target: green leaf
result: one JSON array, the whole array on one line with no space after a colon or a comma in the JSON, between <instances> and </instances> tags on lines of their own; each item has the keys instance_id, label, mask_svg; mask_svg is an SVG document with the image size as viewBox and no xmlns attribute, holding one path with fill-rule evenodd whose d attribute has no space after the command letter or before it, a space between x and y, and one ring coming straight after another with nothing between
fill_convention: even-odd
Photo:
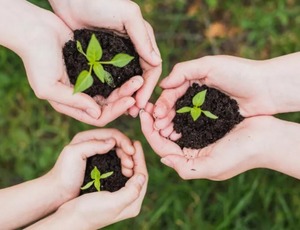
<instances>
[{"instance_id":1,"label":"green leaf","mask_svg":"<svg viewBox=\"0 0 300 230\"><path fill-rule=\"evenodd\" d=\"M103 179L107 178L113 174L115 172L112 171L101 175L100 178Z\"/></svg>"},{"instance_id":2,"label":"green leaf","mask_svg":"<svg viewBox=\"0 0 300 230\"><path fill-rule=\"evenodd\" d=\"M205 110L202 111L205 115L206 116L209 118L214 119L218 119L218 116L217 116L213 114L209 111L203 111Z\"/></svg>"},{"instance_id":3,"label":"green leaf","mask_svg":"<svg viewBox=\"0 0 300 230\"><path fill-rule=\"evenodd\" d=\"M94 185L97 191L100 191L101 190L100 187L101 186L100 177L97 181L96 179Z\"/></svg>"},{"instance_id":4,"label":"green leaf","mask_svg":"<svg viewBox=\"0 0 300 230\"><path fill-rule=\"evenodd\" d=\"M100 178L100 172L96 166L93 167L95 168L91 171L91 175L90 175L92 179L97 180L101 179Z\"/></svg>"},{"instance_id":5,"label":"green leaf","mask_svg":"<svg viewBox=\"0 0 300 230\"><path fill-rule=\"evenodd\" d=\"M205 91L202 91L198 93L193 97L192 101L193 105L198 107L202 105L204 103L206 95L207 90L203 90Z\"/></svg>"},{"instance_id":6,"label":"green leaf","mask_svg":"<svg viewBox=\"0 0 300 230\"><path fill-rule=\"evenodd\" d=\"M119 67L123 67L127 65L130 61L134 59L134 57L127 54L121 53L116 55L115 55L111 61L107 62L108 63L113 65L114 66Z\"/></svg>"},{"instance_id":7,"label":"green leaf","mask_svg":"<svg viewBox=\"0 0 300 230\"><path fill-rule=\"evenodd\" d=\"M78 51L85 56L87 55L84 53L81 43L80 42L80 41L77 40L76 42L76 46Z\"/></svg>"},{"instance_id":8,"label":"green leaf","mask_svg":"<svg viewBox=\"0 0 300 230\"><path fill-rule=\"evenodd\" d=\"M191 109L190 113L194 121L195 121L200 117L201 113L202 112L200 108L195 107Z\"/></svg>"},{"instance_id":9,"label":"green leaf","mask_svg":"<svg viewBox=\"0 0 300 230\"><path fill-rule=\"evenodd\" d=\"M192 108L190 107L183 107L175 112L180 113L185 113L190 112Z\"/></svg>"},{"instance_id":10,"label":"green leaf","mask_svg":"<svg viewBox=\"0 0 300 230\"><path fill-rule=\"evenodd\" d=\"M92 181L87 183L85 186L81 187L81 190L85 190L92 186L94 182L94 180Z\"/></svg>"},{"instance_id":11,"label":"green leaf","mask_svg":"<svg viewBox=\"0 0 300 230\"><path fill-rule=\"evenodd\" d=\"M104 83L105 81L105 70L104 70L102 65L100 63L96 62L93 66L93 70L96 75L101 82Z\"/></svg>"},{"instance_id":12,"label":"green leaf","mask_svg":"<svg viewBox=\"0 0 300 230\"><path fill-rule=\"evenodd\" d=\"M105 81L110 87L115 88L116 87L114 83L114 80L111 74L108 72L104 70L104 77Z\"/></svg>"},{"instance_id":13,"label":"green leaf","mask_svg":"<svg viewBox=\"0 0 300 230\"><path fill-rule=\"evenodd\" d=\"M79 75L77 79L74 87L74 91L73 94L84 91L85 90L89 88L93 83L93 79L89 72L87 70L83 70Z\"/></svg>"},{"instance_id":14,"label":"green leaf","mask_svg":"<svg viewBox=\"0 0 300 230\"><path fill-rule=\"evenodd\" d=\"M86 54L88 59L91 64L94 64L94 62L99 61L101 59L102 55L102 48L100 44L95 35L96 34L92 34L92 36L90 40L87 48L87 52Z\"/></svg>"}]
</instances>

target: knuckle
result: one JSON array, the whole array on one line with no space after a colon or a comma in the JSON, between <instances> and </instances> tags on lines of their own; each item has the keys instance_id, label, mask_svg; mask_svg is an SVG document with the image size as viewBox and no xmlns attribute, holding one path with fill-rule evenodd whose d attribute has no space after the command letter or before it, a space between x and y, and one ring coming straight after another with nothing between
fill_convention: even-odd
<instances>
[{"instance_id":1,"label":"knuckle","mask_svg":"<svg viewBox=\"0 0 300 230\"><path fill-rule=\"evenodd\" d=\"M46 99L46 91L43 89L37 88L39 89L35 89L34 92L37 98L42 99Z\"/></svg>"},{"instance_id":2,"label":"knuckle","mask_svg":"<svg viewBox=\"0 0 300 230\"><path fill-rule=\"evenodd\" d=\"M140 8L138 4L134 2L131 1L130 4L129 8L131 12L135 15L137 14L141 14Z\"/></svg>"},{"instance_id":3,"label":"knuckle","mask_svg":"<svg viewBox=\"0 0 300 230\"><path fill-rule=\"evenodd\" d=\"M138 207L131 213L131 217L133 218L138 216L140 214L141 208L140 206Z\"/></svg>"}]
</instances>

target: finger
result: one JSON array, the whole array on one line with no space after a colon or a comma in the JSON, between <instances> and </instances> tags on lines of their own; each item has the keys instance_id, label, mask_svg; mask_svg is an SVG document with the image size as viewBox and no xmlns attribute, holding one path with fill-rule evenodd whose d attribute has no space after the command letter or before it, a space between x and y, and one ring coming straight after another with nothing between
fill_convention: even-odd
<instances>
[{"instance_id":1,"label":"finger","mask_svg":"<svg viewBox=\"0 0 300 230\"><path fill-rule=\"evenodd\" d=\"M140 114L140 118L142 131L145 137L154 151L159 155L162 156L169 154L182 154L182 152L179 146L173 142L161 136L157 130L154 130L153 126L154 122L152 116L148 113L145 111L141 110Z\"/></svg>"},{"instance_id":2,"label":"finger","mask_svg":"<svg viewBox=\"0 0 300 230\"><path fill-rule=\"evenodd\" d=\"M115 146L115 141L112 139L110 139L106 141L100 140L102 141L96 140L90 140L90 141L73 144L71 144L66 147L68 150L68 152L72 152L72 154L76 154L80 155L83 160L85 160L90 157L97 154L105 154Z\"/></svg>"},{"instance_id":3,"label":"finger","mask_svg":"<svg viewBox=\"0 0 300 230\"><path fill-rule=\"evenodd\" d=\"M99 106L91 97L86 94L82 93L79 93L73 94L73 88L67 86L60 82L56 82L54 87L49 87L49 89L45 93L48 100L54 101L61 104L66 105L75 109L80 110L81 110L87 114L91 117L95 119L99 118L101 114L101 110Z\"/></svg>"},{"instance_id":4,"label":"finger","mask_svg":"<svg viewBox=\"0 0 300 230\"><path fill-rule=\"evenodd\" d=\"M95 130L90 130L78 133L73 139L72 138L71 144L75 144L77 143L84 142L92 140L100 140L113 139L116 141L116 145L126 153L132 155L135 153L135 149L131 141L128 137L118 130L116 129L93 129Z\"/></svg>"},{"instance_id":5,"label":"finger","mask_svg":"<svg viewBox=\"0 0 300 230\"><path fill-rule=\"evenodd\" d=\"M154 110L154 105L153 104L148 102L146 105L145 110L147 112L152 115Z\"/></svg>"},{"instance_id":6,"label":"finger","mask_svg":"<svg viewBox=\"0 0 300 230\"><path fill-rule=\"evenodd\" d=\"M120 159L121 160L121 164L123 167L133 169L134 163L132 158L131 155L126 154L122 149L118 148L116 150L117 155Z\"/></svg>"},{"instance_id":7,"label":"finger","mask_svg":"<svg viewBox=\"0 0 300 230\"><path fill-rule=\"evenodd\" d=\"M121 98L128 96L132 96L137 90L141 88L144 82L143 78L140 76L136 76L131 78L127 81L120 87L114 90L111 94L107 99L107 103L110 103L115 101Z\"/></svg>"},{"instance_id":8,"label":"finger","mask_svg":"<svg viewBox=\"0 0 300 230\"><path fill-rule=\"evenodd\" d=\"M128 111L129 115L133 117L134 118L136 118L138 116L140 109L136 106L135 105L131 107Z\"/></svg>"},{"instance_id":9,"label":"finger","mask_svg":"<svg viewBox=\"0 0 300 230\"><path fill-rule=\"evenodd\" d=\"M162 136L168 138L170 136L174 129L173 130L173 125L175 124L171 123L164 129L160 130L161 137Z\"/></svg>"},{"instance_id":10,"label":"finger","mask_svg":"<svg viewBox=\"0 0 300 230\"><path fill-rule=\"evenodd\" d=\"M148 174L145 159L143 150L140 142L135 140L133 144L135 149L135 154L133 155L134 169L134 173L142 174L146 176L146 181L148 176Z\"/></svg>"},{"instance_id":11,"label":"finger","mask_svg":"<svg viewBox=\"0 0 300 230\"><path fill-rule=\"evenodd\" d=\"M209 60L212 60L206 57L198 59L180 63L175 65L169 76L162 80L160 84L161 87L166 89L168 88L172 88L177 87L183 84L184 82L192 80L201 80L205 78L208 74L209 73L211 64Z\"/></svg>"},{"instance_id":12,"label":"finger","mask_svg":"<svg viewBox=\"0 0 300 230\"><path fill-rule=\"evenodd\" d=\"M132 13L130 15L126 15L126 18L123 18L124 26L135 47L135 48L140 56L142 58L150 64L154 66L160 65L161 61L160 55L156 53L151 41L151 39L148 34L148 32L143 19L140 9L137 4L133 3L131 9L132 9Z\"/></svg>"},{"instance_id":13,"label":"finger","mask_svg":"<svg viewBox=\"0 0 300 230\"><path fill-rule=\"evenodd\" d=\"M156 53L161 57L161 55L159 49L157 45L156 38L155 38L153 29L151 25L145 20L144 19L144 23L146 27L148 34L149 37L151 41L153 47Z\"/></svg>"},{"instance_id":14,"label":"finger","mask_svg":"<svg viewBox=\"0 0 300 230\"><path fill-rule=\"evenodd\" d=\"M138 90L135 99L136 97L136 104L140 109L144 109L148 101L152 94L155 87L156 86L162 70L161 65L158 65L158 66L150 68L145 69L143 74L144 82L143 86Z\"/></svg>"},{"instance_id":15,"label":"finger","mask_svg":"<svg viewBox=\"0 0 300 230\"><path fill-rule=\"evenodd\" d=\"M142 174L136 174L128 180L124 187L117 191L111 194L116 197L116 200L118 200L118 203L122 208L123 209L130 205L136 200L140 197L140 194L144 184L145 184L146 180L145 176Z\"/></svg>"},{"instance_id":16,"label":"finger","mask_svg":"<svg viewBox=\"0 0 300 230\"><path fill-rule=\"evenodd\" d=\"M124 97L108 104L102 106L102 113L99 119L101 122L101 124L105 125L119 117L125 113L130 108L135 104L135 99L131 97Z\"/></svg>"},{"instance_id":17,"label":"finger","mask_svg":"<svg viewBox=\"0 0 300 230\"><path fill-rule=\"evenodd\" d=\"M180 133L175 132L177 131L173 131L170 135L169 138L171 139L169 140L176 141L182 137L182 134Z\"/></svg>"},{"instance_id":18,"label":"finger","mask_svg":"<svg viewBox=\"0 0 300 230\"><path fill-rule=\"evenodd\" d=\"M154 113L155 117L160 118L165 118L170 112L174 107L177 100L182 97L185 93L189 86L189 84L190 83L186 82L185 83L177 88L164 90L160 96L155 104Z\"/></svg>"},{"instance_id":19,"label":"finger","mask_svg":"<svg viewBox=\"0 0 300 230\"><path fill-rule=\"evenodd\" d=\"M157 129L161 130L164 129L169 126L172 121L174 118L176 114L175 110L171 110L167 115L167 116L161 119L159 119L159 118L155 120L154 125Z\"/></svg>"}]
</instances>

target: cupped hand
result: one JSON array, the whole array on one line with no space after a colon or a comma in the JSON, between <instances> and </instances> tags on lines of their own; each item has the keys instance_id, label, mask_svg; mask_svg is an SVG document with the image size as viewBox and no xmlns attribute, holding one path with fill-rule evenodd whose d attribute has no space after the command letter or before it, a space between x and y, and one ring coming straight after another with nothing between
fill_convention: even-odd
<instances>
[{"instance_id":1,"label":"cupped hand","mask_svg":"<svg viewBox=\"0 0 300 230\"><path fill-rule=\"evenodd\" d=\"M164 89L161 95L155 104L154 115L156 117L155 126L158 129L164 129L171 124L170 123L175 116L174 105L179 98L184 95L188 87L195 82L201 85L204 84L208 86L219 90L237 101L239 106L241 115L245 117L250 117L256 115L267 115L275 113L275 109L269 94L267 78L261 77L262 74L257 72L257 66L260 62L251 60L228 56L208 56L202 58L177 64L166 78L161 82L160 86Z\"/></svg>"},{"instance_id":2,"label":"cupped hand","mask_svg":"<svg viewBox=\"0 0 300 230\"><path fill-rule=\"evenodd\" d=\"M57 225L72 229L98 229L122 220L134 217L138 215L146 192L147 186L148 176L143 151L140 143L136 141L133 145L135 152L133 156L134 167L133 170L134 174L127 182L124 188L112 193L104 191L91 193L83 195L66 203L58 209L55 219L59 219L61 216L62 222Z\"/></svg>"},{"instance_id":3,"label":"cupped hand","mask_svg":"<svg viewBox=\"0 0 300 230\"><path fill-rule=\"evenodd\" d=\"M78 195L84 179L87 158L97 154L104 154L113 148L115 148L117 154L121 161L122 172L125 176L130 177L133 175L134 165L134 161L131 155L135 154L136 148L132 143L130 139L116 129L96 129L93 130L82 132L76 135L70 143L70 144L65 147L61 153L53 169L48 173L48 177L52 178L53 183L57 185L58 189L63 195L67 197L67 200L72 199Z\"/></svg>"},{"instance_id":4,"label":"cupped hand","mask_svg":"<svg viewBox=\"0 0 300 230\"><path fill-rule=\"evenodd\" d=\"M129 0L112 0L108 1L104 0L92 0L88 1L80 0L68 0L64 1L56 0L49 0L52 7L55 12L72 30L84 28L105 28L113 30L120 33L127 34L133 42L136 50L140 56L140 61L143 71L144 85L137 91L136 98L136 105L129 111L131 115L136 116L138 112L138 108L144 108L150 97L156 85L161 73L161 59L159 50L156 43L153 30L150 24L144 20L139 6L135 3Z\"/></svg>"},{"instance_id":5,"label":"cupped hand","mask_svg":"<svg viewBox=\"0 0 300 230\"><path fill-rule=\"evenodd\" d=\"M299 178L300 174L297 164L293 162L299 160L299 149L297 146L297 136L299 132L299 125L277 119L271 116L255 116L257 117L246 118L232 130L221 139L203 149L199 149L193 157L188 159L181 154L170 154L164 153L165 156L160 161L175 170L182 179L199 179L222 180L226 180L251 169L258 168L268 168ZM163 136L159 141L148 137L149 143L157 148L161 147Z\"/></svg>"}]
</instances>

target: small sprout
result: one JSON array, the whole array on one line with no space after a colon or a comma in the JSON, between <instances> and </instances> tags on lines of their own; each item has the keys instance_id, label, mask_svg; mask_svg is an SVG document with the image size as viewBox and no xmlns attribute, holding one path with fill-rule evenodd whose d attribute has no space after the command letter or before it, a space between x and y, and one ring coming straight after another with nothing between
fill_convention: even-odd
<instances>
[{"instance_id":1,"label":"small sprout","mask_svg":"<svg viewBox=\"0 0 300 230\"><path fill-rule=\"evenodd\" d=\"M127 54L121 53L117 54L109 61L100 61L103 55L102 48L94 33L92 35L87 48L86 53L84 52L80 41L76 40L76 45L78 52L85 56L88 62L89 70L83 70L78 76L74 88L74 93L81 92L89 88L93 83L92 71L102 83L106 83L113 88L116 87L112 76L110 73L104 70L103 65L108 64L118 67L124 67L134 59L134 57Z\"/></svg>"},{"instance_id":2,"label":"small sprout","mask_svg":"<svg viewBox=\"0 0 300 230\"><path fill-rule=\"evenodd\" d=\"M195 121L200 117L202 113L207 117L213 119L217 119L218 117L209 111L202 110L201 107L205 101L207 90L205 90L196 94L192 99L193 107L183 107L175 112L180 113L190 113L194 121Z\"/></svg>"},{"instance_id":3,"label":"small sprout","mask_svg":"<svg viewBox=\"0 0 300 230\"><path fill-rule=\"evenodd\" d=\"M89 188L94 184L94 188L95 187L97 191L101 191L101 184L100 179L104 179L107 178L113 174L113 172L112 171L107 173L101 174L97 167L95 166L93 170L91 172L90 176L92 180L93 181L88 182L85 186L81 187L81 190L85 190Z\"/></svg>"}]
</instances>

